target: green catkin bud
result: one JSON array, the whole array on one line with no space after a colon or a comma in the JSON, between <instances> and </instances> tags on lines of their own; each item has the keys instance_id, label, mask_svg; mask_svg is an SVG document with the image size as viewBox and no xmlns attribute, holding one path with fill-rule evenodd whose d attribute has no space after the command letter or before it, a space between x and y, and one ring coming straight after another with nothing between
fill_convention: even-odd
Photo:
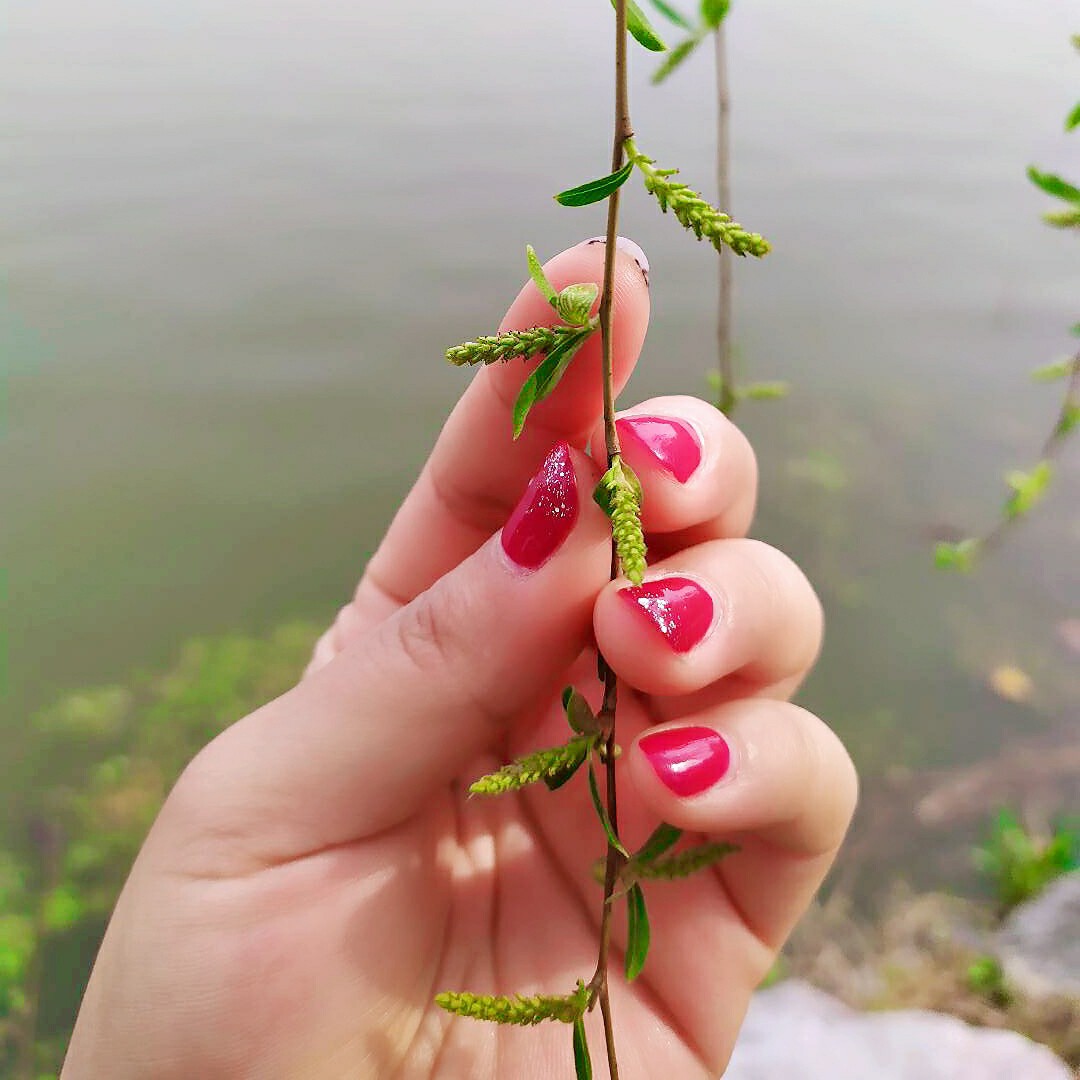
<instances>
[{"instance_id":1,"label":"green catkin bud","mask_svg":"<svg viewBox=\"0 0 1080 1080\"><path fill-rule=\"evenodd\" d=\"M504 996L478 995L466 992L444 992L437 995L435 1001L443 1009L457 1015L504 1024L528 1026L551 1020L572 1024L583 1016L589 1003L589 992L583 981L579 980L575 992L566 996L522 995Z\"/></svg>"},{"instance_id":2,"label":"green catkin bud","mask_svg":"<svg viewBox=\"0 0 1080 1080\"><path fill-rule=\"evenodd\" d=\"M580 328L576 326L557 326L553 327L537 327L478 338L450 348L446 352L447 361L456 366L490 364L519 357L528 359L540 352L549 352L567 338L580 333Z\"/></svg>"},{"instance_id":3,"label":"green catkin bud","mask_svg":"<svg viewBox=\"0 0 1080 1080\"><path fill-rule=\"evenodd\" d=\"M646 554L647 550L640 518L641 509L638 497L629 486L620 486L612 492L612 510L611 514L612 532L623 574L635 585L641 585L646 567Z\"/></svg>"},{"instance_id":4,"label":"green catkin bud","mask_svg":"<svg viewBox=\"0 0 1080 1080\"><path fill-rule=\"evenodd\" d=\"M638 879L659 880L673 880L687 877L719 861L729 855L739 850L737 845L719 842L699 845L653 861L632 865L633 873Z\"/></svg>"},{"instance_id":5,"label":"green catkin bud","mask_svg":"<svg viewBox=\"0 0 1080 1080\"><path fill-rule=\"evenodd\" d=\"M726 246L739 256L752 255L760 258L769 252L771 246L760 234L750 232L721 211L711 205L687 185L670 178L678 170L654 168L653 160L639 153L632 140L627 140L626 147L629 155L643 175L646 190L655 197L664 213L670 209L678 221L699 239L706 239L718 250Z\"/></svg>"},{"instance_id":6,"label":"green catkin bud","mask_svg":"<svg viewBox=\"0 0 1080 1080\"><path fill-rule=\"evenodd\" d=\"M637 477L621 457L616 457L594 491L593 497L611 520L613 538L623 574L633 583L640 586L646 567L646 547L641 521L641 509L642 489Z\"/></svg>"},{"instance_id":7,"label":"green catkin bud","mask_svg":"<svg viewBox=\"0 0 1080 1080\"><path fill-rule=\"evenodd\" d=\"M561 318L572 326L584 327L589 321L590 313L599 291L598 285L590 282L569 285L560 292L555 299L554 306Z\"/></svg>"},{"instance_id":8,"label":"green catkin bud","mask_svg":"<svg viewBox=\"0 0 1080 1080\"><path fill-rule=\"evenodd\" d=\"M582 736L571 739L562 746L540 750L517 759L494 772L479 778L469 788L470 794L483 795L496 795L521 788L530 784L564 775L566 770L583 763L595 740L593 736Z\"/></svg>"}]
</instances>

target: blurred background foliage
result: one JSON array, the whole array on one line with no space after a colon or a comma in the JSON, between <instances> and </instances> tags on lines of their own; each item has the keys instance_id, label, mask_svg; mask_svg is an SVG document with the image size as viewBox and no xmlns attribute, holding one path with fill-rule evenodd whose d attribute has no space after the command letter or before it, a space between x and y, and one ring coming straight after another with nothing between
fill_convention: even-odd
<instances>
[{"instance_id":1,"label":"blurred background foliage","mask_svg":"<svg viewBox=\"0 0 1080 1080\"><path fill-rule=\"evenodd\" d=\"M263 638L235 635L188 641L172 667L158 674L137 675L125 684L98 688L66 696L33 717L28 734L31 749L3 793L3 846L0 850L0 1075L29 1077L56 1073L78 1001L110 911L143 838L171 784L193 754L225 726L286 690L298 677L308 659L316 634L313 626L289 623Z\"/></svg>"},{"instance_id":2,"label":"blurred background foliage","mask_svg":"<svg viewBox=\"0 0 1080 1080\"><path fill-rule=\"evenodd\" d=\"M546 256L602 229L602 214L557 208L551 193L604 169L609 122L608 5L564 0L514 7L486 0L453 11L425 4L282 0L153 2L44 0L11 11L0 47L0 118L7 148L0 183L8 282L0 300L0 610L4 620L0 667L0 1076L53 1075L107 914L154 812L183 763L221 727L288 687L302 668L311 641L351 588L463 384L441 361L443 348L487 328L513 297L526 241ZM953 889L1001 906L1076 862L1062 818L1080 802L1080 575L1076 453L1060 458L1049 497L970 578L934 573L932 545L992 525L1005 471L1032 458L1060 397L1055 387L1031 383L1028 372L1075 347L1076 243L1039 222L1047 203L1023 173L1029 161L1062 176L1080 176L1076 140L1063 137L1060 118L1076 98L1075 13L1058 4L1020 7L1002 0L913 1L899 9L861 0L745 0L728 17L736 217L771 238L774 254L736 273L736 366L790 384L789 398L739 411L761 459L762 499L755 534L791 552L821 591L830 618L825 654L799 699L837 727L863 774L863 804L830 890L864 918L886 911L886 884ZM650 252L654 313L648 346L625 403L661 393L710 394L705 377L714 360L715 266L636 193L627 196L624 228ZM704 53L657 89L649 85L654 58L633 62L634 117L651 150L708 193L713 169L713 77ZM994 967L964 960L939 987L942 1002L967 981L1002 999ZM850 921L828 924L833 940L850 933Z\"/></svg>"}]
</instances>

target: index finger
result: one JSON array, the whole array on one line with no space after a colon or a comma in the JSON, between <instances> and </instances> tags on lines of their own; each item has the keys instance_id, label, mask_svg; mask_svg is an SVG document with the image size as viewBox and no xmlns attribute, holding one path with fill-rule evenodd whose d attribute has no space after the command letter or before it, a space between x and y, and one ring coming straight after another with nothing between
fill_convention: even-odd
<instances>
[{"instance_id":1,"label":"index finger","mask_svg":"<svg viewBox=\"0 0 1080 1080\"><path fill-rule=\"evenodd\" d=\"M586 341L552 396L534 408L519 440L512 438L512 407L522 383L538 361L512 361L480 369L448 419L431 455L366 570L355 599L360 610L386 615L395 605L407 603L480 547L502 524L553 443L562 440L583 448L602 411L601 337L598 331ZM648 266L638 245L620 239L615 266L613 344L616 390L626 383L640 352L649 318ZM587 241L556 255L544 268L555 290L577 282L603 283L604 242ZM558 324L559 318L531 280L519 292L498 331Z\"/></svg>"}]
</instances>

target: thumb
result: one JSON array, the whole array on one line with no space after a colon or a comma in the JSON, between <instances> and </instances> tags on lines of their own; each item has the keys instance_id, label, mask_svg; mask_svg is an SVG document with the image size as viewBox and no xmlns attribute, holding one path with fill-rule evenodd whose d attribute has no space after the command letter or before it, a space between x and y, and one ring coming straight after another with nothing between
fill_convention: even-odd
<instances>
[{"instance_id":1,"label":"thumb","mask_svg":"<svg viewBox=\"0 0 1080 1080\"><path fill-rule=\"evenodd\" d=\"M438 787L450 783L477 754L496 744L515 717L535 707L543 694L557 690L565 669L591 640L592 607L609 574L609 533L605 517L589 496L598 471L586 455L561 442L550 452L502 530L450 573L292 690L226 730L193 761L170 797L190 829L192 815L206 819L217 835L241 835L244 844L269 848L251 853L261 860L280 860L311 849L341 843L391 827L415 813Z\"/></svg>"}]
</instances>

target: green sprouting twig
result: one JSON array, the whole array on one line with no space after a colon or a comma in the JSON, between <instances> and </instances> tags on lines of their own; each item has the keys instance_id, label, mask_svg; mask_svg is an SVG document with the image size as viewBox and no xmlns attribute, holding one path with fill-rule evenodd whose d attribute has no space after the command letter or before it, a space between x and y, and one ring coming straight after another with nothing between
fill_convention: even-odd
<instances>
[{"instance_id":1,"label":"green sprouting twig","mask_svg":"<svg viewBox=\"0 0 1080 1080\"><path fill-rule=\"evenodd\" d=\"M1065 440L1080 424L1080 351L1068 358L1039 368L1032 375L1039 381L1066 380L1062 401L1055 423L1045 441L1037 463L1029 472L1014 470L1005 475L1010 492L1003 505L1001 516L995 525L982 535L969 536L957 541L941 541L935 546L934 560L938 568L967 572L973 569L979 559L998 545L1013 525L1027 516L1032 507L1043 497L1052 477L1054 458L1059 455ZM1066 203L1066 210L1043 214L1046 223L1059 228L1080 229L1080 187L1057 175L1029 165L1027 172L1028 179L1045 194ZM1065 131L1070 132L1080 127L1080 102L1070 112L1065 121ZM1072 38L1073 46L1080 50L1080 35ZM1080 333L1080 323L1071 329L1074 334Z\"/></svg>"},{"instance_id":2,"label":"green sprouting twig","mask_svg":"<svg viewBox=\"0 0 1080 1080\"><path fill-rule=\"evenodd\" d=\"M664 210L670 209L683 226L722 250L726 246L739 254L764 255L769 245L757 234L750 233L671 177L675 170L659 170L635 148L629 113L626 48L628 32L649 49L665 48L633 0L611 0L615 10L615 113L610 174L561 192L556 198L563 206L584 207L607 200L603 284L579 283L555 292L533 248L527 248L529 273L538 291L563 320L563 324L483 337L448 350L447 359L456 365L489 364L520 356L527 361L544 355L523 382L513 409L513 433L515 440L527 422L531 407L552 393L585 339L600 330L606 470L593 496L612 521L610 578L620 570L633 582L640 583L646 568L641 483L623 460L615 421L613 332L616 246L621 188L635 167ZM532 1024L551 1018L574 1024L573 1053L578 1080L591 1079L592 1068L581 1016L598 1003L602 1017L609 1078L619 1080L609 985L609 960L614 900L626 898L629 913L626 978L635 979L645 962L651 934L639 873L632 879L621 874L633 861L619 837L615 736L618 683L613 669L598 654L598 670L604 693L598 713L572 687L563 691L562 702L573 735L564 746L534 752L474 782L473 794L498 795L540 781L555 789L587 762L590 798L607 840L602 876L604 891L596 968L590 980L569 997L496 996L446 992L437 996L438 1005L460 1015L510 1024ZM660 858L678 838L680 830L661 825L638 854L638 870L658 878L683 876L719 857L713 844L707 857L692 851ZM727 0L702 0L702 18L719 22L727 12ZM603 791L593 759L603 768ZM591 312L599 295L599 313ZM660 9L674 11L659 0Z\"/></svg>"},{"instance_id":3,"label":"green sprouting twig","mask_svg":"<svg viewBox=\"0 0 1080 1080\"><path fill-rule=\"evenodd\" d=\"M1044 443L1037 464L1029 471L1013 470L1006 474L1005 480L1010 490L1003 504L1001 516L995 525L983 535L966 537L958 541L939 541L935 549L935 564L938 568L970 572L979 559L999 545L1011 527L1024 518L1045 495L1053 476L1053 462L1059 456L1067 438L1080 424L1080 351L1067 360L1038 369L1033 375L1044 382L1049 371L1059 372L1059 377L1067 375L1068 379L1060 408L1054 425Z\"/></svg>"}]
</instances>

